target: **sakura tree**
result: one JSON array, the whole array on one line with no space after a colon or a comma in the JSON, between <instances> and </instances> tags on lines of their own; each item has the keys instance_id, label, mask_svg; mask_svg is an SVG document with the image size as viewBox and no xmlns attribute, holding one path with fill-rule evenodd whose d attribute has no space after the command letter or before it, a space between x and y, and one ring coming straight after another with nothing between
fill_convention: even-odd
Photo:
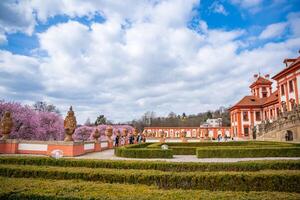
<instances>
[{"instance_id":1,"label":"sakura tree","mask_svg":"<svg viewBox=\"0 0 300 200\"><path fill-rule=\"evenodd\" d=\"M2 100L0 102L0 116L2 116L5 111L11 112L14 123L13 129L10 135L10 138L15 138L29 140L63 140L64 136L63 120L62 117L55 113L51 112L46 112L34 111L30 106L24 106L19 103L13 102L6 102Z\"/></svg>"}]
</instances>

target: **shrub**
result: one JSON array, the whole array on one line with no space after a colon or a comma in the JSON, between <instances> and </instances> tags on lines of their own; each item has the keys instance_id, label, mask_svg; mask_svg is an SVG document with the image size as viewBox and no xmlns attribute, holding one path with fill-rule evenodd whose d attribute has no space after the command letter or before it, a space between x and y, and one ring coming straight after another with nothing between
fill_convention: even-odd
<instances>
[{"instance_id":1,"label":"shrub","mask_svg":"<svg viewBox=\"0 0 300 200\"><path fill-rule=\"evenodd\" d=\"M130 161L108 160L92 160L86 159L82 160L76 159L56 159L41 157L0 157L0 164L10 164L25 165L48 166L73 167L102 168L125 169L141 169L145 170L150 169L150 170L173 171L177 172L184 171L188 172L195 171L250 171L269 170L267 169L276 170L300 170L300 160L286 160L252 161L248 161L232 163L179 163L175 162L149 161Z\"/></svg>"},{"instance_id":2,"label":"shrub","mask_svg":"<svg viewBox=\"0 0 300 200\"><path fill-rule=\"evenodd\" d=\"M197 157L200 158L238 158L247 157L245 158L254 157L299 157L300 155L300 148L298 147L254 147L250 148L246 147L219 147L217 148L197 148L196 153L197 151Z\"/></svg>"},{"instance_id":3,"label":"shrub","mask_svg":"<svg viewBox=\"0 0 300 200\"><path fill-rule=\"evenodd\" d=\"M19 199L45 199L43 200L64 199L90 199L104 199L108 200L115 199L130 200L134 199L145 200L153 200L158 199L171 200L194 199L204 199L208 200L227 199L252 199L275 200L279 200L283 199L288 200L295 200L299 199L299 194L295 193L273 192L265 192L267 191L259 192L246 192L214 191L214 192L202 190L191 190L187 191L178 189L166 190L161 190L153 186L104 183L66 180L56 180L34 179L14 178L0 177L0 182L1 188L0 195L0 199L12 200Z\"/></svg>"},{"instance_id":4,"label":"shrub","mask_svg":"<svg viewBox=\"0 0 300 200\"><path fill-rule=\"evenodd\" d=\"M169 149L168 150L156 149L138 148L132 148L120 147L115 149L115 155L120 157L137 158L172 158L173 156L173 151Z\"/></svg>"},{"instance_id":5,"label":"shrub","mask_svg":"<svg viewBox=\"0 0 300 200\"><path fill-rule=\"evenodd\" d=\"M97 181L109 183L121 183L136 184L155 185L161 188L168 189L176 188L187 189L215 190L244 191L277 191L296 192L300 193L300 175L299 171L269 171L247 172L204 172L200 173L196 172L166 172L139 170L123 170L101 169L75 168L45 167L41 165L38 169L34 166L25 166L3 165L0 168L0 176L13 177L35 178L54 179L63 179L61 180L75 179L93 181Z\"/></svg>"}]
</instances>

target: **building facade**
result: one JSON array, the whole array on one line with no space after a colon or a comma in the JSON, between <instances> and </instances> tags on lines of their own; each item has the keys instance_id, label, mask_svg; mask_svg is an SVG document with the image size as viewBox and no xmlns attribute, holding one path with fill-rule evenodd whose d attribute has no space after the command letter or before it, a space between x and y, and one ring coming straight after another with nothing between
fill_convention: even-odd
<instances>
[{"instance_id":1,"label":"building facade","mask_svg":"<svg viewBox=\"0 0 300 200\"><path fill-rule=\"evenodd\" d=\"M172 138L170 139L180 138L181 134L181 133L185 132L186 134L186 138L215 138L215 139L220 135L223 137L228 136L226 137L231 137L231 131L230 127L145 127L144 130L144 134L145 134L147 138L160 138L163 133L165 138Z\"/></svg>"},{"instance_id":2,"label":"building facade","mask_svg":"<svg viewBox=\"0 0 300 200\"><path fill-rule=\"evenodd\" d=\"M260 75L254 75L255 80L250 86L251 95L243 97L240 101L230 108L231 126L231 130L234 137L248 138L252 138L252 132L257 126L263 122L268 122L272 123L283 112L287 112L292 110L294 106L299 104L300 84L300 57L293 59L284 59L285 68L270 79L269 75L262 76ZM276 84L275 89L272 90L272 78Z\"/></svg>"}]
</instances>

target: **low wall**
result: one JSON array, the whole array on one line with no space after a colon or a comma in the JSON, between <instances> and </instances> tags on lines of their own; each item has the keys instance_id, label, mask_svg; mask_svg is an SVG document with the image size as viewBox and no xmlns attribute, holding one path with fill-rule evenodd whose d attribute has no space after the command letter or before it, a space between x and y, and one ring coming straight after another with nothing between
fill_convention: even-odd
<instances>
[{"instance_id":1,"label":"low wall","mask_svg":"<svg viewBox=\"0 0 300 200\"><path fill-rule=\"evenodd\" d=\"M52 150L60 150L63 152L63 156L72 157L82 155L86 153L93 152L98 152L113 147L108 141L93 142L80 142L48 141L33 141L23 140L9 139L7 140L0 140L0 154L30 154L47 155L51 155Z\"/></svg>"}]
</instances>

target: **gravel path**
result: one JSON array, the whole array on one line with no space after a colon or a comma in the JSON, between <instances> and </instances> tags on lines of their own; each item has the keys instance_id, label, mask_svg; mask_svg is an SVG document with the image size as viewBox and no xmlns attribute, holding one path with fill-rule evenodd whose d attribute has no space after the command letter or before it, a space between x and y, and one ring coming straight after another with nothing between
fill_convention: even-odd
<instances>
[{"instance_id":1,"label":"gravel path","mask_svg":"<svg viewBox=\"0 0 300 200\"><path fill-rule=\"evenodd\" d=\"M263 160L300 160L300 157L273 157L253 158L209 158L199 159L194 155L175 155L174 158L170 159L148 159L128 158L117 157L114 155L114 151L113 149L109 149L101 152L91 153L84 155L76 157L74 158L79 159L95 159L116 160L129 160L150 161L157 161L178 162L237 162L242 161Z\"/></svg>"}]
</instances>

